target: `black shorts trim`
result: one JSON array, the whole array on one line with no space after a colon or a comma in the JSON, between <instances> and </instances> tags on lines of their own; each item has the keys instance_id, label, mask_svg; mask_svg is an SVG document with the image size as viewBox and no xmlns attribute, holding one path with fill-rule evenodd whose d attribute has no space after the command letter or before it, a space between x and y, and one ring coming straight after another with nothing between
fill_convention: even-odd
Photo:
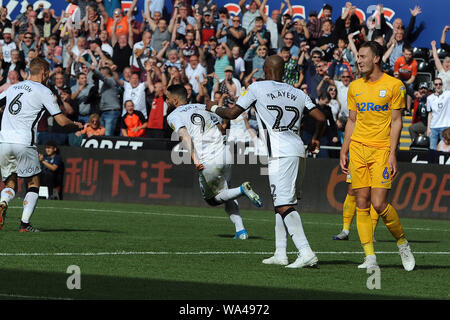
<instances>
[{"instance_id":1,"label":"black shorts trim","mask_svg":"<svg viewBox=\"0 0 450 320\"><path fill-rule=\"evenodd\" d=\"M222 204L222 202L218 202L214 197L209 199L204 199L206 203L207 202L210 206L217 206L221 204Z\"/></svg>"}]
</instances>

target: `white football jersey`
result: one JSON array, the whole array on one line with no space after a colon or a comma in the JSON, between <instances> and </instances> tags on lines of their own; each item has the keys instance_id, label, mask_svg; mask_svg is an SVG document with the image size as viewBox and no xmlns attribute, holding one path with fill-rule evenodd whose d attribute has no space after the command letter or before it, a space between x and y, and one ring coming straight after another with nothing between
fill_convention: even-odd
<instances>
[{"instance_id":1,"label":"white football jersey","mask_svg":"<svg viewBox=\"0 0 450 320\"><path fill-rule=\"evenodd\" d=\"M255 106L257 112L258 122L260 133L267 129L267 137L262 136L266 143L270 157L306 156L303 143L298 133L303 111L305 107L310 110L316 107L311 100L303 91L285 83L268 80L253 83L248 88L248 90L243 92L235 104L246 110L253 106Z\"/></svg>"},{"instance_id":2,"label":"white football jersey","mask_svg":"<svg viewBox=\"0 0 450 320\"><path fill-rule=\"evenodd\" d=\"M134 104L134 108L142 113L147 120L146 96L145 92L146 88L145 83L141 83L134 89L128 81L124 81L124 88L123 101L122 116L124 116L126 112L125 105L126 100L132 100Z\"/></svg>"},{"instance_id":3,"label":"white football jersey","mask_svg":"<svg viewBox=\"0 0 450 320\"><path fill-rule=\"evenodd\" d=\"M185 127L192 139L195 151L201 163L214 162L223 163L223 152L225 148L223 136L217 127L218 121L217 117L206 109L204 104L187 104L178 107L168 115L167 119L168 123L174 131L178 131L180 128Z\"/></svg>"},{"instance_id":4,"label":"white football jersey","mask_svg":"<svg viewBox=\"0 0 450 320\"><path fill-rule=\"evenodd\" d=\"M0 135L0 142L24 144L32 146L36 144L36 137L37 125L41 117L46 109L53 116L62 113L60 109L51 90L39 83L29 80L17 83L11 86L5 91L0 94L0 105L5 105L2 119Z\"/></svg>"},{"instance_id":5,"label":"white football jersey","mask_svg":"<svg viewBox=\"0 0 450 320\"><path fill-rule=\"evenodd\" d=\"M440 95L432 94L427 97L427 111L432 113L430 123L430 128L445 128L450 127L450 90L446 90Z\"/></svg>"}]
</instances>

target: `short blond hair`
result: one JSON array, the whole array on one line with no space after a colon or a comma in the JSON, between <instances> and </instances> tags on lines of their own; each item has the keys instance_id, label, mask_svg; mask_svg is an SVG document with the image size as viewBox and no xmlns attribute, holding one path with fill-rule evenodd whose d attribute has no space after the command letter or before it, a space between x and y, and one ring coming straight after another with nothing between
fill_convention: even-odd
<instances>
[{"instance_id":1,"label":"short blond hair","mask_svg":"<svg viewBox=\"0 0 450 320\"><path fill-rule=\"evenodd\" d=\"M30 63L30 75L36 75L40 74L41 70L48 71L49 71L49 63L44 59L40 57L35 57Z\"/></svg>"}]
</instances>

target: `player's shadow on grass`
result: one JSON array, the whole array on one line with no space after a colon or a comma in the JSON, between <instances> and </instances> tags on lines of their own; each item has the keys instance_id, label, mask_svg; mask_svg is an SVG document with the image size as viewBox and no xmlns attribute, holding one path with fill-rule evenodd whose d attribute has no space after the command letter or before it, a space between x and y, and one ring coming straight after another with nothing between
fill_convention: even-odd
<instances>
[{"instance_id":1,"label":"player's shadow on grass","mask_svg":"<svg viewBox=\"0 0 450 320\"><path fill-rule=\"evenodd\" d=\"M409 240L408 238L408 242L411 243L421 243L425 244L430 243L430 244L437 243L441 243L441 241L431 240ZM379 239L375 240L380 243L396 243L396 241L395 239L391 240L377 240Z\"/></svg>"},{"instance_id":2,"label":"player's shadow on grass","mask_svg":"<svg viewBox=\"0 0 450 320\"><path fill-rule=\"evenodd\" d=\"M397 298L404 299L414 299L414 296L401 296L385 295L381 292L369 292L365 293L359 292L352 293L339 291L302 288L300 283L298 288L272 287L253 285L214 283L208 283L208 278L203 281L180 281L156 279L152 279L150 273L146 278L140 277L112 276L89 274L81 266L81 290L69 290L67 284L73 283L74 279L68 279L71 275L66 273L65 267L55 272L42 272L4 268L0 269L0 299L7 299L24 297L40 299L50 298L96 299L116 299L185 300L217 300L221 299L232 300L240 299L249 300L307 300L350 299L354 300L393 299Z\"/></svg>"},{"instance_id":3,"label":"player's shadow on grass","mask_svg":"<svg viewBox=\"0 0 450 320\"><path fill-rule=\"evenodd\" d=\"M321 265L357 265L361 263L359 261L359 263L355 261L347 260L333 260L327 261L319 260L318 264L319 268Z\"/></svg>"},{"instance_id":4,"label":"player's shadow on grass","mask_svg":"<svg viewBox=\"0 0 450 320\"><path fill-rule=\"evenodd\" d=\"M86 232L105 233L121 233L121 231L107 230L88 229L72 229L65 228L61 229L41 229L42 232Z\"/></svg>"},{"instance_id":5,"label":"player's shadow on grass","mask_svg":"<svg viewBox=\"0 0 450 320\"><path fill-rule=\"evenodd\" d=\"M218 234L217 237L224 238L234 238L234 235L226 234ZM265 238L257 236L254 236L250 235L248 239L252 240L256 239L261 240L266 240Z\"/></svg>"}]
</instances>

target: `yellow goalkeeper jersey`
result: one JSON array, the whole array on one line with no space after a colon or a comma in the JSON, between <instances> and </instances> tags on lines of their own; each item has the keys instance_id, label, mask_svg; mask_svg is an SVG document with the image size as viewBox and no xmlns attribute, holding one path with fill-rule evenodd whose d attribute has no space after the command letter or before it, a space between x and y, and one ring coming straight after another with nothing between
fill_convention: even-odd
<instances>
[{"instance_id":1,"label":"yellow goalkeeper jersey","mask_svg":"<svg viewBox=\"0 0 450 320\"><path fill-rule=\"evenodd\" d=\"M390 148L391 112L392 109L401 109L405 107L406 88L401 81L384 73L381 78L375 82L370 82L363 78L357 79L350 84L347 97L348 109L357 112L357 118L354 130L350 140L359 142L365 145L380 148Z\"/></svg>"}]
</instances>

